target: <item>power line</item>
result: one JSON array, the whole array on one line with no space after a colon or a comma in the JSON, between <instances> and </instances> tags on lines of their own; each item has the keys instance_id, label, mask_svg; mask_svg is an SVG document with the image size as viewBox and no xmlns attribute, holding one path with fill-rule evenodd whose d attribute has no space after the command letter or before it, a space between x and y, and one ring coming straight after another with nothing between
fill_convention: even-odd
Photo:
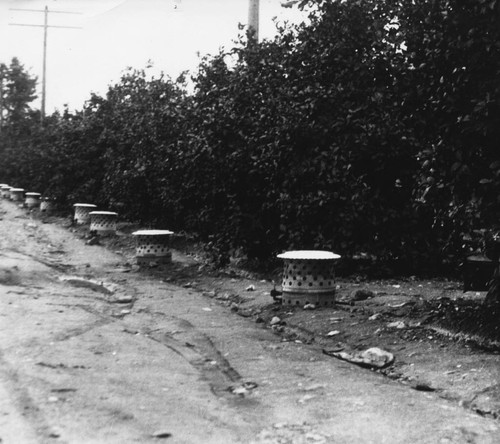
<instances>
[{"instance_id":1,"label":"power line","mask_svg":"<svg viewBox=\"0 0 500 444\"><path fill-rule=\"evenodd\" d=\"M81 15L81 13L72 11L49 10L47 6L43 10L33 9L26 9L12 8L9 10L13 11L40 12L44 14L44 25L17 23L9 23L9 25L14 26L37 27L41 27L44 29L43 46L43 59L42 82L42 92L41 115L42 123L45 117L46 97L46 71L47 49L47 34L48 28L80 29L81 27L70 26L48 25L48 16L49 12L52 13L66 14Z\"/></svg>"}]
</instances>

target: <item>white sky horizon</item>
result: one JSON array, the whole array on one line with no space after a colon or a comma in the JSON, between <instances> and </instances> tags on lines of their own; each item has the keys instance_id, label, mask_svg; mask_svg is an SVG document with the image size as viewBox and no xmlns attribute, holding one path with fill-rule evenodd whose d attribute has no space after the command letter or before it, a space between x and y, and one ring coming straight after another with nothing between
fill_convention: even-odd
<instances>
[{"instance_id":1,"label":"white sky horizon","mask_svg":"<svg viewBox=\"0 0 500 444\"><path fill-rule=\"evenodd\" d=\"M81 29L49 28L47 42L47 72L46 111L47 115L67 105L70 110L81 109L92 93L104 95L110 85L117 84L126 68L144 69L150 74L164 73L175 79L182 71L188 70L193 72L199 64L200 56L217 53L220 47L230 48L240 32L237 24L246 24L248 16L248 0L0 0L0 61L8 65L13 57L17 57L31 75L38 77L37 91L39 98L31 104L37 110L40 106L43 52L43 27L10 26L9 23L43 25L44 14L40 12L16 11L12 9L30 9L43 10L46 4L50 10L77 12L81 14L49 13L49 26L75 26ZM260 38L272 38L276 33L273 17L280 21L297 22L306 15L295 8L281 8L281 0L260 0Z\"/></svg>"}]
</instances>

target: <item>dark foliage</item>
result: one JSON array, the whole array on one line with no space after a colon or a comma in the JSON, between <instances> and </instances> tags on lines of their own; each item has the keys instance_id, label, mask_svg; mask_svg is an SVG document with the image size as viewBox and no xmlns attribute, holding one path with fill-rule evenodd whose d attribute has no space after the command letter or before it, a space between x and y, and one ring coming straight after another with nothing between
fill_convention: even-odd
<instances>
[{"instance_id":1,"label":"dark foliage","mask_svg":"<svg viewBox=\"0 0 500 444\"><path fill-rule=\"evenodd\" d=\"M242 38L233 49L205 58L191 80L193 90L188 93L185 77L148 79L142 71L129 71L104 97L92 96L81 112L51 116L41 128L32 117L26 131L1 142L1 179L38 190L64 201L86 200L106 206L146 225L196 232L205 242L218 264L224 264L235 251L262 261L283 250L295 248L331 249L350 258L363 253L394 273L440 272L460 262L464 234L478 228L493 228L500 208L500 159L496 151L499 138L500 2L487 0L405 2L397 0L318 1L301 3L311 11L308 23L295 28L281 28L277 39L260 43Z\"/></svg>"}]
</instances>

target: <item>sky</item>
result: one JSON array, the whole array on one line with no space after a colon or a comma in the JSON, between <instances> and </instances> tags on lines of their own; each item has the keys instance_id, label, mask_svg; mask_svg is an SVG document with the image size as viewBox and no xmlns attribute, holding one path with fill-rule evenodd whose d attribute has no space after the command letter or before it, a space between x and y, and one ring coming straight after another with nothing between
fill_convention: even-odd
<instances>
[{"instance_id":1,"label":"sky","mask_svg":"<svg viewBox=\"0 0 500 444\"><path fill-rule=\"evenodd\" d=\"M72 110L81 108L92 92L104 95L110 85L117 83L126 68L146 69L149 74L156 75L162 72L175 78L183 70L195 70L199 63L200 56L217 53L220 47L231 48L239 33L238 24L247 24L249 0L0 0L0 61L8 65L13 57L17 57L31 75L38 77L38 93L41 97L43 54L43 27L12 26L13 23L22 24L43 25L44 12L18 11L13 9L43 10L46 5L49 9L48 26L68 26L76 28L49 28L47 40L46 113L50 114L57 109L62 110L65 104ZM296 7L288 8L281 7L282 0L260 0L260 38L272 38L277 31L272 20L298 22L304 16ZM40 108L40 98L32 104L34 108ZM49 11L67 11L69 14Z\"/></svg>"}]
</instances>

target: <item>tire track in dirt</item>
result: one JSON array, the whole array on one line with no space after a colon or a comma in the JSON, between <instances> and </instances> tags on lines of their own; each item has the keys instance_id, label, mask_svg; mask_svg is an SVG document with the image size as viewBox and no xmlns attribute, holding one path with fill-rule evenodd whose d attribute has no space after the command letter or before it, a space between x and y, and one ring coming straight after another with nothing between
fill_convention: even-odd
<instances>
[{"instance_id":1,"label":"tire track in dirt","mask_svg":"<svg viewBox=\"0 0 500 444\"><path fill-rule=\"evenodd\" d=\"M29 258L45 266L60 272L68 273L69 271L74 270L75 267L71 265L63 263L53 259L49 260L42 259L35 255L28 253L17 248L10 248L10 252L11 251Z\"/></svg>"},{"instance_id":2,"label":"tire track in dirt","mask_svg":"<svg viewBox=\"0 0 500 444\"><path fill-rule=\"evenodd\" d=\"M197 331L193 325L185 320L177 318L169 318L174 321L177 325L185 330L182 334L180 339L176 339L170 334L162 329L145 333L146 336L166 346L181 356L193 366L199 370L204 370L206 362L216 362L212 365L217 367L226 380L233 383L241 381L242 377L230 364L215 346L209 337Z\"/></svg>"},{"instance_id":3,"label":"tire track in dirt","mask_svg":"<svg viewBox=\"0 0 500 444\"><path fill-rule=\"evenodd\" d=\"M141 333L146 337L163 345L176 353L186 360L208 383L212 392L216 396L236 400L239 405L259 405L256 400L244 396L258 385L254 383L246 381L230 363L207 335L197 330L195 326L187 320L160 312L148 313L159 316L168 323L168 327L163 327L152 330L145 330Z\"/></svg>"},{"instance_id":4,"label":"tire track in dirt","mask_svg":"<svg viewBox=\"0 0 500 444\"><path fill-rule=\"evenodd\" d=\"M116 321L116 319L110 319L102 317L101 318L91 323L81 327L77 327L63 332L58 334L54 337L54 341L61 342L65 341L71 338L83 335L95 329L109 324Z\"/></svg>"},{"instance_id":5,"label":"tire track in dirt","mask_svg":"<svg viewBox=\"0 0 500 444\"><path fill-rule=\"evenodd\" d=\"M169 326L153 330L145 329L142 333L143 337L161 344L173 351L183 358L194 368L199 372L203 379L207 381L212 392L219 397L235 397L230 389L240 385L248 387L249 392L253 387L251 383L245 383L241 375L235 370L208 336L196 329L196 327L187 320L166 314L162 312L147 312L142 308L141 313L154 317L160 316L163 322L167 322ZM71 307L81 309L97 317L94 322L59 333L54 337L54 341L64 341L74 337L83 335L97 328L114 323L122 324L124 333L135 333L134 329L125 321L120 316L110 315L91 306L82 304L76 304ZM172 328L176 331L176 338L171 334ZM256 402L247 399L245 403ZM243 399L243 395L238 398Z\"/></svg>"},{"instance_id":6,"label":"tire track in dirt","mask_svg":"<svg viewBox=\"0 0 500 444\"><path fill-rule=\"evenodd\" d=\"M22 380L22 376L6 361L0 349L0 383L4 382L3 386L6 389L13 401L16 409L29 426L37 437L37 441L41 444L46 444L53 443L55 438L59 438L59 434L53 430L48 420L41 409L30 395L28 390ZM58 439L58 443L67 444L64 440Z\"/></svg>"},{"instance_id":7,"label":"tire track in dirt","mask_svg":"<svg viewBox=\"0 0 500 444\"><path fill-rule=\"evenodd\" d=\"M154 330L144 329L141 333L143 337L161 344L178 354L200 373L203 379L207 381L212 392L219 397L235 397L230 389L240 385L248 387L249 392L253 387L251 383L245 383L242 377L231 365L207 335L197 330L195 326L188 321L162 312L150 312L142 309L141 313L153 317L161 317L162 322L168 323L168 327L164 327ZM82 335L97 328L114 323L122 324L124 333L133 334L137 332L128 323L118 316L109 315L91 306L77 303L73 308L79 308L97 317L97 320L89 324L62 332L54 337L55 341L64 341L76 336ZM176 333L176 339L171 332L172 328ZM243 399L243 395L238 398Z\"/></svg>"},{"instance_id":8,"label":"tire track in dirt","mask_svg":"<svg viewBox=\"0 0 500 444\"><path fill-rule=\"evenodd\" d=\"M80 327L69 329L57 334L54 338L54 340L60 342L65 341L71 338L83 335L97 328L120 321L120 316L110 316L88 305L80 304L71 305L72 308L78 308L97 317L98 318L94 322L88 323ZM110 302L97 297L95 298L103 302Z\"/></svg>"}]
</instances>

